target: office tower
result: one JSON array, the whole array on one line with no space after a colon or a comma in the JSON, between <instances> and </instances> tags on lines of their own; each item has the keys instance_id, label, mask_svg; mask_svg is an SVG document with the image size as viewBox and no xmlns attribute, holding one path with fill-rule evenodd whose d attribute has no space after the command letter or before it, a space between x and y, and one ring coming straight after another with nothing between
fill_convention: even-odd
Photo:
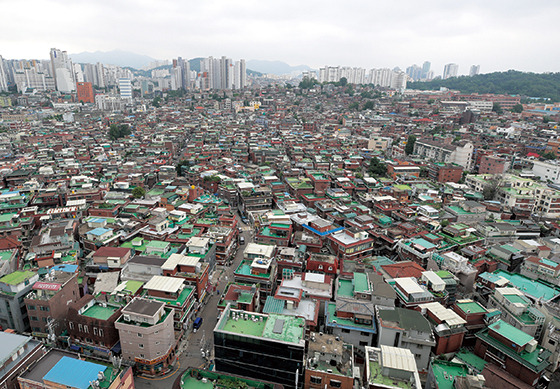
<instances>
[{"instance_id":1,"label":"office tower","mask_svg":"<svg viewBox=\"0 0 560 389\"><path fill-rule=\"evenodd\" d=\"M244 59L241 59L239 62L240 83L240 88L245 88L247 85L247 80L246 63Z\"/></svg>"},{"instance_id":2,"label":"office tower","mask_svg":"<svg viewBox=\"0 0 560 389\"><path fill-rule=\"evenodd\" d=\"M480 65L472 65L470 69L469 76L471 76L471 77L479 74L480 70Z\"/></svg>"},{"instance_id":3,"label":"office tower","mask_svg":"<svg viewBox=\"0 0 560 389\"><path fill-rule=\"evenodd\" d=\"M8 89L8 83L6 67L5 61L3 59L1 55L0 57L0 92L9 90Z\"/></svg>"},{"instance_id":4,"label":"office tower","mask_svg":"<svg viewBox=\"0 0 560 389\"><path fill-rule=\"evenodd\" d=\"M84 82L84 72L83 74L82 66L79 64L73 64L73 69L76 83L79 82Z\"/></svg>"},{"instance_id":5,"label":"office tower","mask_svg":"<svg viewBox=\"0 0 560 389\"><path fill-rule=\"evenodd\" d=\"M457 77L458 73L458 65L453 63L451 63L445 65L442 79L447 79L453 77Z\"/></svg>"},{"instance_id":6,"label":"office tower","mask_svg":"<svg viewBox=\"0 0 560 389\"><path fill-rule=\"evenodd\" d=\"M429 77L428 77L430 73L431 64L429 61L425 61L423 64L422 69L422 79L429 79Z\"/></svg>"},{"instance_id":7,"label":"office tower","mask_svg":"<svg viewBox=\"0 0 560 389\"><path fill-rule=\"evenodd\" d=\"M76 82L73 65L71 61L68 57L66 51L62 51L55 48L52 48L50 52L52 75L54 79L56 88L59 92L68 93L75 91L76 87Z\"/></svg>"},{"instance_id":8,"label":"office tower","mask_svg":"<svg viewBox=\"0 0 560 389\"><path fill-rule=\"evenodd\" d=\"M90 82L77 82L77 98L78 102L90 103L94 103L94 97L92 83Z\"/></svg>"},{"instance_id":9,"label":"office tower","mask_svg":"<svg viewBox=\"0 0 560 389\"><path fill-rule=\"evenodd\" d=\"M132 88L131 79L129 78L119 78L118 82L120 93L120 95L122 99L132 99Z\"/></svg>"},{"instance_id":10,"label":"office tower","mask_svg":"<svg viewBox=\"0 0 560 389\"><path fill-rule=\"evenodd\" d=\"M96 65L97 79L97 86L101 88L103 88L107 86L107 85L104 66L99 61Z\"/></svg>"}]
</instances>

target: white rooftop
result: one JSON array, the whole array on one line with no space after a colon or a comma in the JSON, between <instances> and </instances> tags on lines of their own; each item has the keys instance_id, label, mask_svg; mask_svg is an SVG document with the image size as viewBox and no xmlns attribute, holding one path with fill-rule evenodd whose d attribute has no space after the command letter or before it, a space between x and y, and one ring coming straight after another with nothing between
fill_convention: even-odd
<instances>
[{"instance_id":1,"label":"white rooftop","mask_svg":"<svg viewBox=\"0 0 560 389\"><path fill-rule=\"evenodd\" d=\"M425 308L428 310L441 321L446 323L450 327L462 325L466 324L465 320L452 310L444 307L441 303L437 302L431 302L424 304L420 305L421 308Z\"/></svg>"},{"instance_id":2,"label":"white rooftop","mask_svg":"<svg viewBox=\"0 0 560 389\"><path fill-rule=\"evenodd\" d=\"M416 372L417 370L416 362L413 354L409 349L399 348L383 345L381 345L381 365L388 368L398 370L402 370L412 372Z\"/></svg>"},{"instance_id":3,"label":"white rooftop","mask_svg":"<svg viewBox=\"0 0 560 389\"><path fill-rule=\"evenodd\" d=\"M421 288L413 277L405 277L401 278L395 278L394 281L408 294L420 293L424 293L426 291L425 290Z\"/></svg>"},{"instance_id":4,"label":"white rooftop","mask_svg":"<svg viewBox=\"0 0 560 389\"><path fill-rule=\"evenodd\" d=\"M261 256L267 258L268 258L272 257L274 250L275 246L269 245L263 245L255 243L249 243L245 249L244 251L244 255L252 255Z\"/></svg>"},{"instance_id":5,"label":"white rooftop","mask_svg":"<svg viewBox=\"0 0 560 389\"><path fill-rule=\"evenodd\" d=\"M144 285L144 289L151 290L166 292L171 293L177 293L182 287L184 283L183 279L179 278L155 275Z\"/></svg>"},{"instance_id":6,"label":"white rooftop","mask_svg":"<svg viewBox=\"0 0 560 389\"><path fill-rule=\"evenodd\" d=\"M161 266L162 270L174 270L178 265L187 266L196 266L199 262L201 258L190 256L175 253L170 255L170 256Z\"/></svg>"}]
</instances>

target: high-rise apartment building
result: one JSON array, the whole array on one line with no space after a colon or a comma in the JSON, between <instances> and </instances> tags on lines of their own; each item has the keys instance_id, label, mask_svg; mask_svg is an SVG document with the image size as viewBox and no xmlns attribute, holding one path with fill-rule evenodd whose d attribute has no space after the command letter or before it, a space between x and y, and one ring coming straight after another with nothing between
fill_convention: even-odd
<instances>
[{"instance_id":1,"label":"high-rise apartment building","mask_svg":"<svg viewBox=\"0 0 560 389\"><path fill-rule=\"evenodd\" d=\"M427 80L425 79L429 79L429 74L431 73L430 68L431 68L431 64L429 61L425 61L422 66L422 79Z\"/></svg>"},{"instance_id":2,"label":"high-rise apartment building","mask_svg":"<svg viewBox=\"0 0 560 389\"><path fill-rule=\"evenodd\" d=\"M480 72L480 65L472 65L470 69L469 76L471 76L471 77L479 74Z\"/></svg>"},{"instance_id":3,"label":"high-rise apartment building","mask_svg":"<svg viewBox=\"0 0 560 389\"><path fill-rule=\"evenodd\" d=\"M232 60L223 56L219 60L212 57L204 58L201 62L201 70L198 76L197 85L202 89L214 89L218 90L231 89L239 89L246 86L246 69L245 60L241 60L233 63Z\"/></svg>"},{"instance_id":4,"label":"high-rise apartment building","mask_svg":"<svg viewBox=\"0 0 560 389\"><path fill-rule=\"evenodd\" d=\"M449 79L447 78L457 77L458 73L458 65L454 63L449 63L444 66L444 69L442 79Z\"/></svg>"},{"instance_id":5,"label":"high-rise apartment building","mask_svg":"<svg viewBox=\"0 0 560 389\"><path fill-rule=\"evenodd\" d=\"M1 55L0 57L0 92L9 90L8 89L8 83L6 67L5 62L2 57Z\"/></svg>"},{"instance_id":6,"label":"high-rise apartment building","mask_svg":"<svg viewBox=\"0 0 560 389\"><path fill-rule=\"evenodd\" d=\"M52 48L50 52L52 75L54 79L56 88L59 91L65 93L69 93L76 90L76 80L73 66L71 61L68 57L67 52Z\"/></svg>"},{"instance_id":7,"label":"high-rise apartment building","mask_svg":"<svg viewBox=\"0 0 560 389\"><path fill-rule=\"evenodd\" d=\"M129 78L119 78L118 83L119 87L120 95L122 99L132 99L132 86L131 79Z\"/></svg>"}]
</instances>

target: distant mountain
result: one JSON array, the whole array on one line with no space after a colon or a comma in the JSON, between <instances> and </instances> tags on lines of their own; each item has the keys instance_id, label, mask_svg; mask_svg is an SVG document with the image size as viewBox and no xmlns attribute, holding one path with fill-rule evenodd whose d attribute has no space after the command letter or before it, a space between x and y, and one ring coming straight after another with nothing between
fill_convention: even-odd
<instances>
[{"instance_id":1,"label":"distant mountain","mask_svg":"<svg viewBox=\"0 0 560 389\"><path fill-rule=\"evenodd\" d=\"M305 71L312 70L309 66L305 65L291 66L285 62L279 61L255 60L249 60L246 65L247 69L250 69L262 73L269 73L279 75L291 74L295 72L300 72Z\"/></svg>"},{"instance_id":2,"label":"distant mountain","mask_svg":"<svg viewBox=\"0 0 560 389\"><path fill-rule=\"evenodd\" d=\"M140 69L145 66L156 60L151 57L121 50L112 50L114 51L103 52L99 51L93 52L85 52L74 54L70 54L69 56L74 63L95 63L100 62L109 65L115 65L123 67L131 67L136 69Z\"/></svg>"}]
</instances>

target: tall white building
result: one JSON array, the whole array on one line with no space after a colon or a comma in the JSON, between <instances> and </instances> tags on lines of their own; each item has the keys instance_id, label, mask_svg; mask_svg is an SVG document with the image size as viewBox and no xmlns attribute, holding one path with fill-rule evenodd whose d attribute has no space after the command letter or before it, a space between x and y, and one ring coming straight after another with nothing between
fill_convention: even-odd
<instances>
[{"instance_id":1,"label":"tall white building","mask_svg":"<svg viewBox=\"0 0 560 389\"><path fill-rule=\"evenodd\" d=\"M71 61L68 57L67 52L52 48L50 52L52 75L54 79L57 90L64 93L69 93L76 90L76 80L74 72L74 68Z\"/></svg>"},{"instance_id":2,"label":"tall white building","mask_svg":"<svg viewBox=\"0 0 560 389\"><path fill-rule=\"evenodd\" d=\"M122 99L132 99L132 86L131 79L129 78L119 78L118 83L119 87L120 95Z\"/></svg>"},{"instance_id":3,"label":"tall white building","mask_svg":"<svg viewBox=\"0 0 560 389\"><path fill-rule=\"evenodd\" d=\"M5 61L3 59L1 55L0 57L0 92L9 90L8 89L8 83L6 67Z\"/></svg>"},{"instance_id":4,"label":"tall white building","mask_svg":"<svg viewBox=\"0 0 560 389\"><path fill-rule=\"evenodd\" d=\"M469 76L471 76L471 77L479 74L480 72L480 65L472 65L470 69Z\"/></svg>"},{"instance_id":5,"label":"tall white building","mask_svg":"<svg viewBox=\"0 0 560 389\"><path fill-rule=\"evenodd\" d=\"M457 77L458 73L458 65L454 63L450 63L445 65L444 68L442 79L449 79L447 78Z\"/></svg>"},{"instance_id":6,"label":"tall white building","mask_svg":"<svg viewBox=\"0 0 560 389\"><path fill-rule=\"evenodd\" d=\"M245 60L242 59L234 64L232 60L223 56L219 60L212 57L204 58L201 62L201 73L200 73L197 81L198 85L201 89L213 89L217 90L232 89L239 89L246 86L246 69Z\"/></svg>"}]
</instances>

